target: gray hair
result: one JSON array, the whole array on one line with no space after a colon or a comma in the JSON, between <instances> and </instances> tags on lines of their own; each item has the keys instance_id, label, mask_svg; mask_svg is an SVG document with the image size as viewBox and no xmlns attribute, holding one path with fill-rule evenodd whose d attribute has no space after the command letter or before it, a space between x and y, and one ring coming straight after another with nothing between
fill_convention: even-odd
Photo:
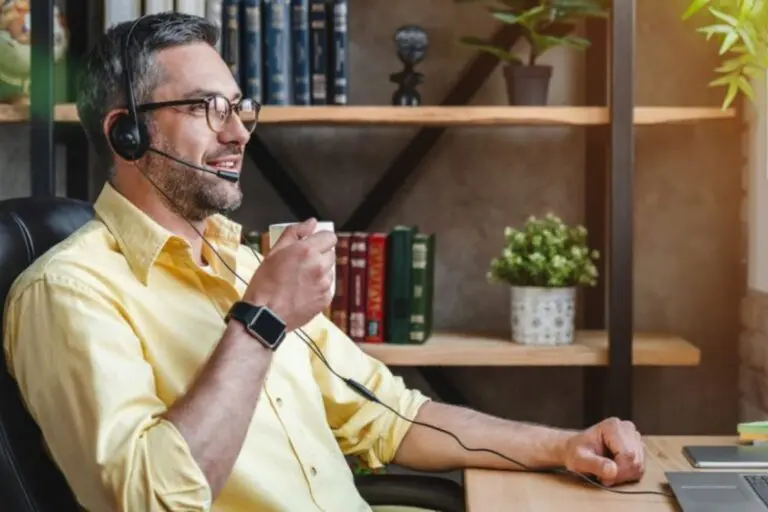
<instances>
[{"instance_id":1,"label":"gray hair","mask_svg":"<svg viewBox=\"0 0 768 512\"><path fill-rule=\"evenodd\" d=\"M112 25L90 50L87 56L84 69L80 78L77 110L80 122L99 160L111 170L114 162L111 149L103 127L104 118L112 109L127 108L127 98L123 73L123 59L125 40L134 20ZM204 42L214 46L219 36L218 28L205 18L176 12L165 12L143 17L132 33L127 55L131 72L132 86L137 104L151 101L154 90L160 85L163 79L162 69L156 64L156 53L164 49L196 42Z\"/></svg>"}]
</instances>

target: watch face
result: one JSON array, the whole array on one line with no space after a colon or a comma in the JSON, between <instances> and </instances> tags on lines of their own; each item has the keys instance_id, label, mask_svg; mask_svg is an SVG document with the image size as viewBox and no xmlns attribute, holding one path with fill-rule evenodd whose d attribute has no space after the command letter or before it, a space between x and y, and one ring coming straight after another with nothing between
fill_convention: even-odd
<instances>
[{"instance_id":1,"label":"watch face","mask_svg":"<svg viewBox=\"0 0 768 512\"><path fill-rule=\"evenodd\" d=\"M285 329L285 325L274 315L270 311L263 307L255 317L251 323L251 330L259 335L266 342L273 345L279 341Z\"/></svg>"}]
</instances>

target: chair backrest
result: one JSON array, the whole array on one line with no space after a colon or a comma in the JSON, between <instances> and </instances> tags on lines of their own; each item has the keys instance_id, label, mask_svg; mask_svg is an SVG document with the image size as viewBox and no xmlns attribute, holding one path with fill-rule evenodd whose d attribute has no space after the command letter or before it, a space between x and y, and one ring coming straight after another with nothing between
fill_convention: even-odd
<instances>
[{"instance_id":1,"label":"chair backrest","mask_svg":"<svg viewBox=\"0 0 768 512\"><path fill-rule=\"evenodd\" d=\"M0 357L0 509L17 512L64 512L80 510L62 474L48 456L43 444L40 431L24 407L17 386L6 370L5 357ZM38 198L28 197L0 201L0 312L12 284L18 275L43 253L75 231L93 217L93 207L88 203L66 198ZM0 313L0 334L4 320Z\"/></svg>"}]
</instances>

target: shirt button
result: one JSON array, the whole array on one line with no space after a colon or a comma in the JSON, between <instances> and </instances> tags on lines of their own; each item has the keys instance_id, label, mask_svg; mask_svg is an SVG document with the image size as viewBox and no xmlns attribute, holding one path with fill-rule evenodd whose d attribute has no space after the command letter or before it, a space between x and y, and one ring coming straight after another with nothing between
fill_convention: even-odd
<instances>
[{"instance_id":1,"label":"shirt button","mask_svg":"<svg viewBox=\"0 0 768 512\"><path fill-rule=\"evenodd\" d=\"M283 404L283 402L281 398L279 397L277 398L276 399L276 403L278 406L282 406Z\"/></svg>"},{"instance_id":2,"label":"shirt button","mask_svg":"<svg viewBox=\"0 0 768 512\"><path fill-rule=\"evenodd\" d=\"M312 476L316 476L317 475L317 471L315 467L313 466L311 467L310 468L310 472Z\"/></svg>"}]
</instances>

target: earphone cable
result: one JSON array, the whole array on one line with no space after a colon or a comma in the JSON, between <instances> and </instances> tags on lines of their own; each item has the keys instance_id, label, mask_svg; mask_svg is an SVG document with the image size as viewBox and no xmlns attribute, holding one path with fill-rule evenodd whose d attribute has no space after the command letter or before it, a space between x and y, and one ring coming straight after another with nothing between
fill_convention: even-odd
<instances>
[{"instance_id":1,"label":"earphone cable","mask_svg":"<svg viewBox=\"0 0 768 512\"><path fill-rule=\"evenodd\" d=\"M606 491L621 494L648 494L668 496L672 494L661 491L636 491L611 488L584 474L559 467L553 468L535 469L495 450L488 448L477 448L469 447L454 433L438 426L405 417L398 411L380 399L366 387L352 378L342 376L332 366L314 340L301 328L296 328L297 335L318 358L332 374L341 380L352 390L364 398L385 408L400 418L412 424L435 430L451 437L465 450L471 452L486 452L497 456L522 468L527 472L564 474L576 476ZM135 167L165 199L170 207L187 223L213 253L228 271L246 287L250 284L238 274L225 260L197 227L179 211L174 202L134 160ZM125 41L122 66L126 76L128 111L133 117L137 127L139 122L135 99L133 93L130 70L128 64L129 42L132 34L140 19L130 27ZM245 244L252 252L260 265L264 259L250 245Z\"/></svg>"}]
</instances>

